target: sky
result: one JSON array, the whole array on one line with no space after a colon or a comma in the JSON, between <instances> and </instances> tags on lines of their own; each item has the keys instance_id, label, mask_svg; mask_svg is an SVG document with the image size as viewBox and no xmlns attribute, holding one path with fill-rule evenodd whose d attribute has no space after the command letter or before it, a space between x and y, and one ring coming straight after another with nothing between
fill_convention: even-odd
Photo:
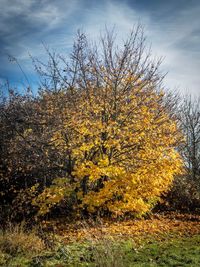
<instances>
[{"instance_id":1,"label":"sky","mask_svg":"<svg viewBox=\"0 0 200 267\"><path fill-rule=\"evenodd\" d=\"M196 97L200 95L200 0L194 0L116 0L27 0L0 0L0 83L9 80L11 84L18 86L22 85L26 86L27 82L20 69L15 62L10 62L8 55L16 57L20 65L28 78L30 84L35 87L36 81L29 55L35 56L45 61L46 55L42 44L44 44L60 53L68 54L72 46L75 35L79 28L88 34L89 38L96 39L105 26L112 28L114 25L119 38L125 38L133 27L139 21L144 27L144 31L147 37L147 44L151 45L153 55L157 57L163 57L163 61L161 67L162 72L167 74L164 81L166 88L178 90L182 94L191 94Z\"/></svg>"}]
</instances>

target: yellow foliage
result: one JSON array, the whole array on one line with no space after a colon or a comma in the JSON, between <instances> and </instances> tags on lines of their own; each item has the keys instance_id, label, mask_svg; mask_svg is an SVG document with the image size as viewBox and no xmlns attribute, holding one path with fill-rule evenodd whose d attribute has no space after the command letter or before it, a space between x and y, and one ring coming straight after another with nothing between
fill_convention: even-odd
<instances>
[{"instance_id":1,"label":"yellow foliage","mask_svg":"<svg viewBox=\"0 0 200 267\"><path fill-rule=\"evenodd\" d=\"M131 87L128 91L124 89L125 83L135 78L126 73L121 86L116 92L109 81L105 81L105 86L99 88L92 84L85 90L73 89L76 93L76 104L67 101L67 96L62 94L62 99L66 99L64 107L59 109L59 117L62 118L58 128L51 132L51 142L60 152L66 154L66 164L71 166L66 175L68 179L66 183L55 183L40 194L34 202L39 205L41 214L48 212L50 207L58 203L64 198L68 198L73 191L79 201L73 204L80 209L85 208L89 211L107 210L118 216L129 211L139 215L146 212L152 207L162 194L168 190L173 180L173 177L181 172L182 161L175 148L182 138L178 131L175 120L168 115L163 103L164 93L158 93L151 87L145 87L140 80L140 87ZM59 94L50 96L48 100L50 113L54 112L59 104L60 98Z\"/></svg>"}]
</instances>

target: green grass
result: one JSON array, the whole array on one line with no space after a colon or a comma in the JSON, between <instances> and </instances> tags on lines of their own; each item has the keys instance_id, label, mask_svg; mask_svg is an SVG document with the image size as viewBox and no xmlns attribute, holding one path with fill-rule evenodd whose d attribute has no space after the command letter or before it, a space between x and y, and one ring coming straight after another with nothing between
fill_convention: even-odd
<instances>
[{"instance_id":1,"label":"green grass","mask_svg":"<svg viewBox=\"0 0 200 267\"><path fill-rule=\"evenodd\" d=\"M127 266L191 266L195 267L196 266L200 266L200 236L195 236L191 237L171 239L163 241L150 241L146 244L138 249L136 253L129 253L128 255L130 264Z\"/></svg>"},{"instance_id":2,"label":"green grass","mask_svg":"<svg viewBox=\"0 0 200 267\"><path fill-rule=\"evenodd\" d=\"M127 267L136 266L140 267L163 266L200 266L200 235L188 237L167 236L162 236L162 240L148 238L135 242L134 240L118 241L104 239L97 241L92 240L84 242L78 242L69 244L65 244L61 239L54 241L54 246L52 247L46 246L41 238L35 233L26 233L19 229L0 233L0 266L19 267L29 266L36 267L44 266L48 267L52 266L56 267L73 266L118 267Z\"/></svg>"}]
</instances>

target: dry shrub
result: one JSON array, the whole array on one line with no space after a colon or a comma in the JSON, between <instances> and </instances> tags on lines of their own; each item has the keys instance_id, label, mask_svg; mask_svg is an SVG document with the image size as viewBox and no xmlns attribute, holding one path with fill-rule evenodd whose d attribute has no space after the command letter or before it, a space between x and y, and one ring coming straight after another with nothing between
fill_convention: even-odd
<instances>
[{"instance_id":1,"label":"dry shrub","mask_svg":"<svg viewBox=\"0 0 200 267\"><path fill-rule=\"evenodd\" d=\"M33 255L43 251L45 249L45 245L43 240L33 231L26 231L22 224L18 226L9 226L6 231L1 231L0 234L0 251L11 255L15 255L20 253L23 254L29 254Z\"/></svg>"},{"instance_id":2,"label":"dry shrub","mask_svg":"<svg viewBox=\"0 0 200 267\"><path fill-rule=\"evenodd\" d=\"M106 239L104 239L94 246L92 256L93 261L95 264L95 266L100 267L102 266L107 267L125 267L124 259L125 257L125 252L123 247L121 247L120 243L116 243L113 241Z\"/></svg>"},{"instance_id":3,"label":"dry shrub","mask_svg":"<svg viewBox=\"0 0 200 267\"><path fill-rule=\"evenodd\" d=\"M85 237L84 240L89 245L87 248L87 253L82 257L85 262L91 261L96 267L127 267L125 259L126 257L127 243L132 248L132 242L128 242L124 243L123 240L116 239L111 235L107 234L104 236L94 232L90 231L91 227L94 229L99 228L102 234L104 229L104 223L99 217L96 221L91 220L85 221L84 219L81 223L83 232Z\"/></svg>"},{"instance_id":4,"label":"dry shrub","mask_svg":"<svg viewBox=\"0 0 200 267\"><path fill-rule=\"evenodd\" d=\"M178 176L180 177L176 177L173 183L173 185L171 189L167 195L163 198L163 203L159 204L155 210L158 209L163 210L175 210L187 212L198 212L199 214L200 206L200 188L198 183L194 181L188 176Z\"/></svg>"}]
</instances>

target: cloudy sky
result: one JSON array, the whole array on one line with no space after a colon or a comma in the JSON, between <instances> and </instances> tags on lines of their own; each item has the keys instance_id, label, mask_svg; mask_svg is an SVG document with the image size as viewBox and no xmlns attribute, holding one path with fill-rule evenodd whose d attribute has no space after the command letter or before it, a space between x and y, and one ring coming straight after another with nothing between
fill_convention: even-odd
<instances>
[{"instance_id":1,"label":"cloudy sky","mask_svg":"<svg viewBox=\"0 0 200 267\"><path fill-rule=\"evenodd\" d=\"M152 45L153 55L165 57L162 66L163 72L169 72L165 79L165 86L173 89L176 88L182 93L190 93L196 96L200 95L200 0L194 0L124 0L51 0L0 0L0 81L8 79L14 84L22 84L26 85L26 81L16 64L8 61L8 55L12 55L16 57L25 71L30 83L34 86L35 80L29 54L45 60L45 54L42 43L44 43L58 52L67 53L72 45L74 36L79 28L83 30L94 40L98 35L99 31L105 28L105 25L112 27L114 24L119 37L125 37L139 20L144 25L148 43Z\"/></svg>"}]
</instances>

